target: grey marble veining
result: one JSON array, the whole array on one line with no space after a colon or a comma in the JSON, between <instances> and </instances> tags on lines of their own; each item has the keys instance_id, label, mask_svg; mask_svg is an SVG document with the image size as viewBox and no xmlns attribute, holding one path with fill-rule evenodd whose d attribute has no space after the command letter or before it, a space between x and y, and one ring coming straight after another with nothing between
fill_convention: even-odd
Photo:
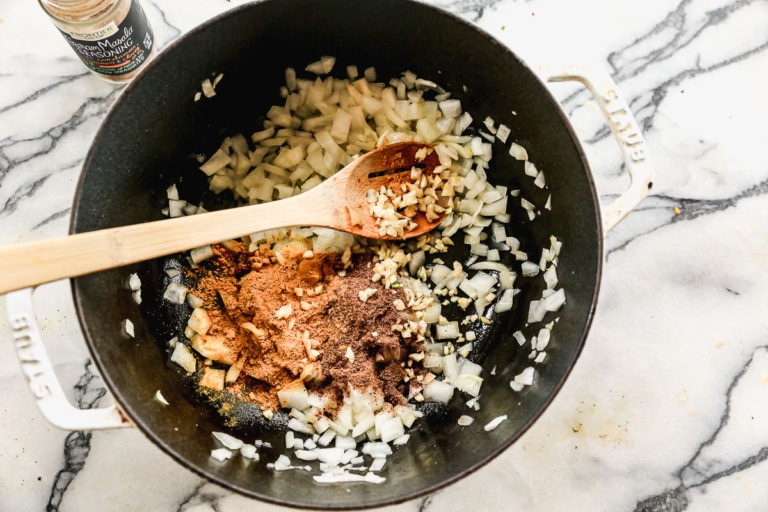
<instances>
[{"instance_id":1,"label":"grey marble veining","mask_svg":"<svg viewBox=\"0 0 768 512\"><path fill-rule=\"evenodd\" d=\"M680 512L760 511L768 508L768 319L768 139L764 126L768 113L768 2L761 0L605 1L527 0L429 1L476 24L511 47L530 65L560 61L601 65L612 74L640 123L658 169L652 195L607 237L605 267L598 310L584 353L552 405L522 439L486 467L432 496L385 509L393 511L490 510ZM6 2L0 9L0 231L0 243L7 244L66 234L71 204L83 159L102 119L121 91L87 73L34 2ZM64 432L48 425L37 410L16 361L5 316L0 318L0 511L194 511L285 510L244 498L207 482L179 466L134 429L92 432ZM43 331L58 373L74 404L87 409L111 400L91 365L65 283L53 283L38 290ZM551 85L584 142L604 202L612 201L628 182L613 139L588 94L574 85ZM242 1L143 1L161 48L202 21Z\"/></svg>"}]
</instances>

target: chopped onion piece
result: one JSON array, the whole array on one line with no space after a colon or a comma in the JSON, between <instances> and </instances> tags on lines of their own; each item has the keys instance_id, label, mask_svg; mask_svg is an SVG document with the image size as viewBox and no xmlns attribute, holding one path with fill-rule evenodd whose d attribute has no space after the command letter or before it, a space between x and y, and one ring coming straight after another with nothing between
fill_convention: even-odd
<instances>
[{"instance_id":1,"label":"chopped onion piece","mask_svg":"<svg viewBox=\"0 0 768 512\"><path fill-rule=\"evenodd\" d=\"M240 453L244 458L253 460L258 461L259 457L256 446L248 444L244 444L240 449Z\"/></svg>"},{"instance_id":2,"label":"chopped onion piece","mask_svg":"<svg viewBox=\"0 0 768 512\"><path fill-rule=\"evenodd\" d=\"M514 377L514 381L521 384L529 386L533 384L535 373L535 369L532 367L526 367L521 373Z\"/></svg>"},{"instance_id":3,"label":"chopped onion piece","mask_svg":"<svg viewBox=\"0 0 768 512\"><path fill-rule=\"evenodd\" d=\"M386 459L382 458L378 459L375 459L371 464L369 468L369 470L373 472L377 472L382 470L386 463Z\"/></svg>"},{"instance_id":4,"label":"chopped onion piece","mask_svg":"<svg viewBox=\"0 0 768 512\"><path fill-rule=\"evenodd\" d=\"M206 175L211 176L223 169L231 163L231 158L224 150L218 149L204 164L200 166L200 170L204 172Z\"/></svg>"},{"instance_id":5,"label":"chopped onion piece","mask_svg":"<svg viewBox=\"0 0 768 512\"><path fill-rule=\"evenodd\" d=\"M227 460L232 457L232 452L225 448L218 448L220 449L215 449L211 451L211 458L212 458L220 462Z\"/></svg>"},{"instance_id":6,"label":"chopped onion piece","mask_svg":"<svg viewBox=\"0 0 768 512\"><path fill-rule=\"evenodd\" d=\"M224 432L212 432L212 436L218 440L223 446L231 450L238 450L242 447L244 443L239 439L231 435Z\"/></svg>"},{"instance_id":7,"label":"chopped onion piece","mask_svg":"<svg viewBox=\"0 0 768 512\"><path fill-rule=\"evenodd\" d=\"M506 196L501 199L489 204L484 205L480 210L480 215L491 217L502 214L506 213L508 196Z\"/></svg>"},{"instance_id":8,"label":"chopped onion piece","mask_svg":"<svg viewBox=\"0 0 768 512\"><path fill-rule=\"evenodd\" d=\"M328 446L336 435L336 431L329 428L319 437L317 441L318 445L323 446Z\"/></svg>"},{"instance_id":9,"label":"chopped onion piece","mask_svg":"<svg viewBox=\"0 0 768 512\"><path fill-rule=\"evenodd\" d=\"M528 159L528 155L526 149L522 146L518 144L513 142L510 146L509 154L518 160L527 161Z\"/></svg>"},{"instance_id":10,"label":"chopped onion piece","mask_svg":"<svg viewBox=\"0 0 768 512\"><path fill-rule=\"evenodd\" d=\"M404 434L391 442L395 446L399 446L407 444L408 441L410 437L410 434Z\"/></svg>"},{"instance_id":11,"label":"chopped onion piece","mask_svg":"<svg viewBox=\"0 0 768 512\"><path fill-rule=\"evenodd\" d=\"M460 416L457 422L459 426L467 426L471 425L474 421L474 418L470 416L466 415L461 415L463 416Z\"/></svg>"},{"instance_id":12,"label":"chopped onion piece","mask_svg":"<svg viewBox=\"0 0 768 512\"><path fill-rule=\"evenodd\" d=\"M445 324L436 326L436 339L454 339L459 337L460 333L458 321L454 321Z\"/></svg>"},{"instance_id":13,"label":"chopped onion piece","mask_svg":"<svg viewBox=\"0 0 768 512\"><path fill-rule=\"evenodd\" d=\"M529 313L527 319L527 323L534 323L542 321L547 311L546 306L543 300L532 300L529 304Z\"/></svg>"},{"instance_id":14,"label":"chopped onion piece","mask_svg":"<svg viewBox=\"0 0 768 512\"><path fill-rule=\"evenodd\" d=\"M496 303L495 310L496 313L500 313L508 311L512 309L515 294L513 289L509 288L504 291L499 299Z\"/></svg>"},{"instance_id":15,"label":"chopped onion piece","mask_svg":"<svg viewBox=\"0 0 768 512\"><path fill-rule=\"evenodd\" d=\"M289 408L294 408L298 410L305 410L308 406L308 394L306 388L301 380L294 380L284 386L281 390L277 392L278 398L282 407Z\"/></svg>"},{"instance_id":16,"label":"chopped onion piece","mask_svg":"<svg viewBox=\"0 0 768 512\"><path fill-rule=\"evenodd\" d=\"M164 405L170 405L163 395L160 390L158 390L155 395L156 400Z\"/></svg>"},{"instance_id":17,"label":"chopped onion piece","mask_svg":"<svg viewBox=\"0 0 768 512\"><path fill-rule=\"evenodd\" d=\"M189 318L187 325L197 333L205 335L208 331L212 324L212 321L206 310L198 307L194 309Z\"/></svg>"},{"instance_id":18,"label":"chopped onion piece","mask_svg":"<svg viewBox=\"0 0 768 512\"><path fill-rule=\"evenodd\" d=\"M513 380L513 381L510 382L510 386L512 390L517 392L522 391L525 387L525 385L521 383L517 382Z\"/></svg>"},{"instance_id":19,"label":"chopped onion piece","mask_svg":"<svg viewBox=\"0 0 768 512\"><path fill-rule=\"evenodd\" d=\"M225 381L225 371L206 367L203 376L199 382L199 386L209 388L215 391L221 391L224 389Z\"/></svg>"},{"instance_id":20,"label":"chopped onion piece","mask_svg":"<svg viewBox=\"0 0 768 512\"><path fill-rule=\"evenodd\" d=\"M380 430L380 437L383 442L390 442L405 434L404 426L399 417L395 416L386 420L380 423L382 424L376 429Z\"/></svg>"},{"instance_id":21,"label":"chopped onion piece","mask_svg":"<svg viewBox=\"0 0 768 512\"><path fill-rule=\"evenodd\" d=\"M451 353L444 356L443 361L443 373L448 380L452 382L457 378L459 370L457 358L455 353Z\"/></svg>"},{"instance_id":22,"label":"chopped onion piece","mask_svg":"<svg viewBox=\"0 0 768 512\"><path fill-rule=\"evenodd\" d=\"M370 456L375 459L380 458L385 458L393 453L391 448L388 443L380 442L368 442L363 445L361 452Z\"/></svg>"},{"instance_id":23,"label":"chopped onion piece","mask_svg":"<svg viewBox=\"0 0 768 512\"><path fill-rule=\"evenodd\" d=\"M538 351L543 351L548 345L551 338L551 330L545 327L540 330L537 336L537 340L535 348Z\"/></svg>"},{"instance_id":24,"label":"chopped onion piece","mask_svg":"<svg viewBox=\"0 0 768 512\"><path fill-rule=\"evenodd\" d=\"M193 354L185 344L178 342L174 345L174 350L171 356L170 360L180 366L189 373L192 373L196 371L196 360Z\"/></svg>"},{"instance_id":25,"label":"chopped onion piece","mask_svg":"<svg viewBox=\"0 0 768 512\"><path fill-rule=\"evenodd\" d=\"M184 214L184 212L187 205L187 202L183 200L169 200L168 207L168 216L173 217L171 218L182 217Z\"/></svg>"},{"instance_id":26,"label":"chopped onion piece","mask_svg":"<svg viewBox=\"0 0 768 512\"><path fill-rule=\"evenodd\" d=\"M317 455L317 460L321 461L329 466L338 466L340 463L343 456L344 456L345 450L341 448L331 447L333 448L320 448L316 449Z\"/></svg>"},{"instance_id":27,"label":"chopped onion piece","mask_svg":"<svg viewBox=\"0 0 768 512\"><path fill-rule=\"evenodd\" d=\"M478 396L479 394L483 379L477 375L465 374L460 374L456 380L456 388L474 397Z\"/></svg>"},{"instance_id":28,"label":"chopped onion piece","mask_svg":"<svg viewBox=\"0 0 768 512\"><path fill-rule=\"evenodd\" d=\"M442 403L448 403L452 397L454 392L454 386L443 381L433 380L423 390L424 399L427 401Z\"/></svg>"},{"instance_id":29,"label":"chopped onion piece","mask_svg":"<svg viewBox=\"0 0 768 512\"><path fill-rule=\"evenodd\" d=\"M529 261L524 261L521 265L521 269L523 277L530 277L534 276L538 274L540 269L539 265L533 262Z\"/></svg>"},{"instance_id":30,"label":"chopped onion piece","mask_svg":"<svg viewBox=\"0 0 768 512\"><path fill-rule=\"evenodd\" d=\"M510 128L503 124L500 124L497 130L496 135L499 140L503 143L506 143L509 136L511 132Z\"/></svg>"},{"instance_id":31,"label":"chopped onion piece","mask_svg":"<svg viewBox=\"0 0 768 512\"><path fill-rule=\"evenodd\" d=\"M492 270L500 272L509 272L510 268L506 265L502 263L498 262L484 261L471 264L470 266L470 270Z\"/></svg>"},{"instance_id":32,"label":"chopped onion piece","mask_svg":"<svg viewBox=\"0 0 768 512\"><path fill-rule=\"evenodd\" d=\"M498 416L485 425L484 428L485 431L489 431L493 430L498 427L501 423L507 419L507 415L500 415L502 416Z\"/></svg>"},{"instance_id":33,"label":"chopped onion piece","mask_svg":"<svg viewBox=\"0 0 768 512\"><path fill-rule=\"evenodd\" d=\"M542 274L548 289L554 289L558 283L558 278L556 268L553 266L551 266Z\"/></svg>"},{"instance_id":34,"label":"chopped onion piece","mask_svg":"<svg viewBox=\"0 0 768 512\"><path fill-rule=\"evenodd\" d=\"M516 272L509 271L500 271L499 276L499 285L501 289L511 289L514 287L514 283L517 276Z\"/></svg>"},{"instance_id":35,"label":"chopped onion piece","mask_svg":"<svg viewBox=\"0 0 768 512\"><path fill-rule=\"evenodd\" d=\"M356 441L355 441L354 437L350 436L341 436L337 435L335 438L335 447L340 448L345 450L354 449L357 445Z\"/></svg>"},{"instance_id":36,"label":"chopped onion piece","mask_svg":"<svg viewBox=\"0 0 768 512\"><path fill-rule=\"evenodd\" d=\"M137 273L132 273L129 277L129 287L132 291L136 291L140 290L141 286L141 281Z\"/></svg>"},{"instance_id":37,"label":"chopped onion piece","mask_svg":"<svg viewBox=\"0 0 768 512\"><path fill-rule=\"evenodd\" d=\"M492 275L479 270L469 281L469 283L479 296L484 296L492 290L494 286L498 283L498 279Z\"/></svg>"},{"instance_id":38,"label":"chopped onion piece","mask_svg":"<svg viewBox=\"0 0 768 512\"><path fill-rule=\"evenodd\" d=\"M134 324L133 323L130 319L125 319L123 322L123 329L126 334L132 338L135 336Z\"/></svg>"},{"instance_id":39,"label":"chopped onion piece","mask_svg":"<svg viewBox=\"0 0 768 512\"><path fill-rule=\"evenodd\" d=\"M456 99L450 99L443 101L439 102L439 107L444 117L451 118L455 118L459 117L462 113L462 109L460 100Z\"/></svg>"},{"instance_id":40,"label":"chopped onion piece","mask_svg":"<svg viewBox=\"0 0 768 512\"><path fill-rule=\"evenodd\" d=\"M184 304L187 291L187 288L183 285L179 283L175 282L171 282L167 286L163 296L164 299L176 304Z\"/></svg>"},{"instance_id":41,"label":"chopped onion piece","mask_svg":"<svg viewBox=\"0 0 768 512\"><path fill-rule=\"evenodd\" d=\"M322 56L319 61L314 62L306 66L305 70L319 75L327 74L331 72L336 62L336 58L331 56Z\"/></svg>"},{"instance_id":42,"label":"chopped onion piece","mask_svg":"<svg viewBox=\"0 0 768 512\"><path fill-rule=\"evenodd\" d=\"M561 288L551 295L543 299L542 298L543 307L548 311L558 311L565 303L565 294L564 289Z\"/></svg>"},{"instance_id":43,"label":"chopped onion piece","mask_svg":"<svg viewBox=\"0 0 768 512\"><path fill-rule=\"evenodd\" d=\"M346 471L342 471L344 472L338 474L325 472L319 475L314 475L313 480L318 483L339 483L354 482L365 481L365 478L363 476L352 474Z\"/></svg>"},{"instance_id":44,"label":"chopped onion piece","mask_svg":"<svg viewBox=\"0 0 768 512\"><path fill-rule=\"evenodd\" d=\"M535 210L535 205L529 201L524 198L521 198L521 207L530 212Z\"/></svg>"},{"instance_id":45,"label":"chopped onion piece","mask_svg":"<svg viewBox=\"0 0 768 512\"><path fill-rule=\"evenodd\" d=\"M281 454L272 466L274 470L279 471L291 469L292 467L290 460L285 454Z\"/></svg>"},{"instance_id":46,"label":"chopped onion piece","mask_svg":"<svg viewBox=\"0 0 768 512\"><path fill-rule=\"evenodd\" d=\"M292 305L288 304L282 306L278 308L275 314L275 319L284 319L289 318L293 313Z\"/></svg>"},{"instance_id":47,"label":"chopped onion piece","mask_svg":"<svg viewBox=\"0 0 768 512\"><path fill-rule=\"evenodd\" d=\"M231 350L227 344L227 338L224 336L214 336L210 335L194 334L190 339L190 347L204 357L224 364L231 365L235 363L234 356Z\"/></svg>"}]
</instances>

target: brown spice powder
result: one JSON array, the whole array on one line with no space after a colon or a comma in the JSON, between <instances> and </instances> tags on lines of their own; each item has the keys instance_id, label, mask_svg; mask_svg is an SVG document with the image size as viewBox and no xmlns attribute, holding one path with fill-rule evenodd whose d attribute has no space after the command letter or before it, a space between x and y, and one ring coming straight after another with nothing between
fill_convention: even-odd
<instances>
[{"instance_id":1,"label":"brown spice powder","mask_svg":"<svg viewBox=\"0 0 768 512\"><path fill-rule=\"evenodd\" d=\"M301 378L310 390L329 399L326 411L333 415L351 388L361 391L371 390L382 395L392 405L404 404L415 383L408 378L405 368L408 354L423 350L422 344L413 339L405 339L390 327L407 319L407 313L398 311L392 303L397 299L405 300L404 294L399 289L387 289L372 280L371 255L355 255L343 278L337 274L343 267L338 254L317 254L307 259L298 254L290 255L284 264L279 264L269 248L251 254L240 244L231 245L229 250L220 245L214 246L214 256L210 262L191 272L191 291L203 300L212 322L208 334L216 336L224 336L238 366L242 366L237 382L227 387L245 400L257 403L263 409L276 410L280 407L276 393L289 383ZM368 289L377 290L364 303L359 297L359 292ZM278 318L277 311L285 311L288 306L292 313L285 318ZM418 366L410 370L413 376L424 373Z\"/></svg>"}]
</instances>

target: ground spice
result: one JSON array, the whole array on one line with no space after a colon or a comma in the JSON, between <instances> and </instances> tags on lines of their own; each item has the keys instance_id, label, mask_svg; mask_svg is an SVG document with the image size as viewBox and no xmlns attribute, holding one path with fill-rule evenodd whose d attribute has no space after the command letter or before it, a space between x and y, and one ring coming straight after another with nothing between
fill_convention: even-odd
<instances>
[{"instance_id":1,"label":"ground spice","mask_svg":"<svg viewBox=\"0 0 768 512\"><path fill-rule=\"evenodd\" d=\"M327 412L332 415L341 405L350 387L360 391L373 390L393 405L405 404L407 397L421 389L414 377L424 371L408 365L408 355L423 350L422 343L403 337L391 327L407 320L409 312L398 310L393 304L396 299L407 301L401 290L384 287L372 281L372 258L370 254L355 254L345 266L338 254L314 254L306 258L299 253L289 254L284 263L278 264L270 248L251 253L238 243L214 247L214 257L206 264L190 272L191 292L203 300L212 322L208 335L224 337L240 371L237 383L227 388L243 399L257 403L261 408L276 411L280 405L276 393L293 380L302 379L307 388L328 399ZM364 302L360 299L359 292L370 289L377 290Z\"/></svg>"}]
</instances>

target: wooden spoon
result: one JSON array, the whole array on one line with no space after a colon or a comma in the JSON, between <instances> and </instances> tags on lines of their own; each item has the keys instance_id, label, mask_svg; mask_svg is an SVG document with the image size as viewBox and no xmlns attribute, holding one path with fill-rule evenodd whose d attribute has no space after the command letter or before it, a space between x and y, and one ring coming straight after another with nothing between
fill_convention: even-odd
<instances>
[{"instance_id":1,"label":"wooden spoon","mask_svg":"<svg viewBox=\"0 0 768 512\"><path fill-rule=\"evenodd\" d=\"M410 180L409 172L413 166L421 166L428 175L440 164L433 147L423 143L405 142L382 147L360 157L318 186L301 194L277 201L196 215L77 234L55 239L0 247L0 294L26 287L103 270L171 254L271 229L298 226L326 227L370 238L391 238L379 234L380 227L370 214L366 194L372 190ZM404 238L417 236L433 229L443 218L430 221L420 212L414 219L418 227L404 233ZM356 210L359 223L355 225L350 215L350 209ZM424 147L427 151L427 157L416 153Z\"/></svg>"}]
</instances>

